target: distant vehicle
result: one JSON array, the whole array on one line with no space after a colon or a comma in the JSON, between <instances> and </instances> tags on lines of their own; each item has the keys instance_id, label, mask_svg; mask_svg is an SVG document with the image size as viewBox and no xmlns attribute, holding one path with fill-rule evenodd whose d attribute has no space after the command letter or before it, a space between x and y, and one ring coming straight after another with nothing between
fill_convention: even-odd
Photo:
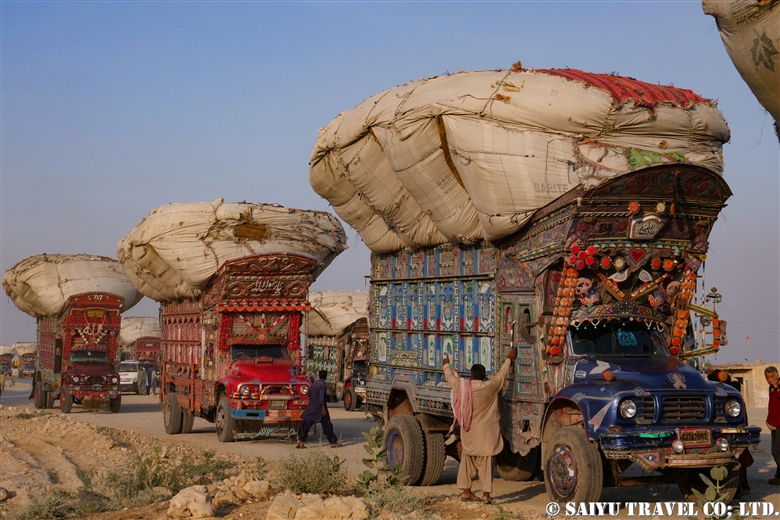
<instances>
[{"instance_id":1,"label":"distant vehicle","mask_svg":"<svg viewBox=\"0 0 780 520\"><path fill-rule=\"evenodd\" d=\"M25 365L21 368L20 372L20 376L18 377L33 377L35 373L35 366L33 365Z\"/></svg>"},{"instance_id":2,"label":"distant vehicle","mask_svg":"<svg viewBox=\"0 0 780 520\"><path fill-rule=\"evenodd\" d=\"M3 365L1 366L0 367L0 373L5 374L9 374L9 376L12 372L11 366L7 365Z\"/></svg>"},{"instance_id":3,"label":"distant vehicle","mask_svg":"<svg viewBox=\"0 0 780 520\"><path fill-rule=\"evenodd\" d=\"M140 363L134 360L129 360L120 362L118 369L120 380L120 392L132 392L138 394L146 394L146 379Z\"/></svg>"}]
</instances>

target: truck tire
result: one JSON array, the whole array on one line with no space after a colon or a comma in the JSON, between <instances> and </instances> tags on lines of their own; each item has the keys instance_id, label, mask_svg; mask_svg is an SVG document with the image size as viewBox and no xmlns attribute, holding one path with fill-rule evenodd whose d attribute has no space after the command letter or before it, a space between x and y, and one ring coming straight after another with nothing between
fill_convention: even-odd
<instances>
[{"instance_id":1,"label":"truck tire","mask_svg":"<svg viewBox=\"0 0 780 520\"><path fill-rule=\"evenodd\" d=\"M187 434L191 433L194 421L194 415L188 412L182 412L182 421L181 434Z\"/></svg>"},{"instance_id":2,"label":"truck tire","mask_svg":"<svg viewBox=\"0 0 780 520\"><path fill-rule=\"evenodd\" d=\"M582 426L570 426L556 430L545 449L544 472L544 481L547 492L551 500L562 504L569 502L597 502L600 498L603 485L603 467L598 449L589 442Z\"/></svg>"},{"instance_id":3,"label":"truck tire","mask_svg":"<svg viewBox=\"0 0 780 520\"><path fill-rule=\"evenodd\" d=\"M415 418L409 415L394 415L387 423L384 433L384 445L387 449L387 461L392 469L400 464L401 470L398 480L404 485L413 485L419 481L422 474L425 458L425 444L423 432L419 423Z\"/></svg>"},{"instance_id":4,"label":"truck tire","mask_svg":"<svg viewBox=\"0 0 780 520\"><path fill-rule=\"evenodd\" d=\"M36 409L43 409L45 406L45 393L42 382L38 381L40 382L35 383L34 392L34 405Z\"/></svg>"},{"instance_id":5,"label":"truck tire","mask_svg":"<svg viewBox=\"0 0 780 520\"><path fill-rule=\"evenodd\" d=\"M45 391L45 408L49 409L54 408L54 393L50 391Z\"/></svg>"},{"instance_id":6,"label":"truck tire","mask_svg":"<svg viewBox=\"0 0 780 520\"><path fill-rule=\"evenodd\" d=\"M528 481L532 479L539 465L539 448L533 448L525 457L512 452L509 442L504 439L504 447L502 451L496 458L496 466L497 472L502 479L510 481Z\"/></svg>"},{"instance_id":7,"label":"truck tire","mask_svg":"<svg viewBox=\"0 0 780 520\"><path fill-rule=\"evenodd\" d=\"M425 443L425 457L423 470L420 478L416 485L423 486L428 486L435 485L438 481L443 471L445 463L446 455L444 440L444 435L440 433L423 431Z\"/></svg>"},{"instance_id":8,"label":"truck tire","mask_svg":"<svg viewBox=\"0 0 780 520\"><path fill-rule=\"evenodd\" d=\"M177 393L172 392L167 395L163 405L163 409L164 425L166 433L173 435L181 433L182 421L182 411L177 399Z\"/></svg>"},{"instance_id":9,"label":"truck tire","mask_svg":"<svg viewBox=\"0 0 780 520\"><path fill-rule=\"evenodd\" d=\"M67 414L71 412L73 405L73 398L72 394L67 393L63 388L60 395L60 409L63 414Z\"/></svg>"},{"instance_id":10,"label":"truck tire","mask_svg":"<svg viewBox=\"0 0 780 520\"><path fill-rule=\"evenodd\" d=\"M708 468L689 469L687 478L682 482L677 484L681 493L688 502L698 503L698 499L693 491L694 489L703 495L706 490L707 486L701 478L701 473L711 479ZM720 496L726 497L722 501L728 505L734 498L738 490L739 476L738 471L730 470L727 477L720 485L728 484L720 489Z\"/></svg>"},{"instance_id":11,"label":"truck tire","mask_svg":"<svg viewBox=\"0 0 780 520\"><path fill-rule=\"evenodd\" d=\"M218 440L221 442L232 442L234 439L234 421L230 413L230 409L229 402L226 396L222 395L219 401L216 412L215 423Z\"/></svg>"},{"instance_id":12,"label":"truck tire","mask_svg":"<svg viewBox=\"0 0 780 520\"><path fill-rule=\"evenodd\" d=\"M121 406L121 395L119 395L115 398L110 400L110 409L111 413L119 413Z\"/></svg>"},{"instance_id":13,"label":"truck tire","mask_svg":"<svg viewBox=\"0 0 780 520\"><path fill-rule=\"evenodd\" d=\"M345 411L354 411L357 406L357 400L358 402L357 396L353 388L349 387L349 388L345 389L343 397L345 399L343 400Z\"/></svg>"}]
</instances>

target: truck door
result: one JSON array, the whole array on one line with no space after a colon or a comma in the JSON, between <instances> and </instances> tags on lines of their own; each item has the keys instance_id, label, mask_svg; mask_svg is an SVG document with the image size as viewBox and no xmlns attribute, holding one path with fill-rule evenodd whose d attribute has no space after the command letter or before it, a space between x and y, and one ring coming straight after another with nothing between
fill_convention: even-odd
<instances>
[{"instance_id":1,"label":"truck door","mask_svg":"<svg viewBox=\"0 0 780 520\"><path fill-rule=\"evenodd\" d=\"M55 340L55 347L54 368L53 370L54 374L61 374L62 370L62 364L63 346L61 337L57 337Z\"/></svg>"}]
</instances>

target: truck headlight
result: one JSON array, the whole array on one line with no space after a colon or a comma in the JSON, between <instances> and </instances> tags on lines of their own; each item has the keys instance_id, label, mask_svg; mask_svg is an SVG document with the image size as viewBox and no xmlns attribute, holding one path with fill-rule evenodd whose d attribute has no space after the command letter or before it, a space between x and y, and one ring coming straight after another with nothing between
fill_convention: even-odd
<instances>
[{"instance_id":1,"label":"truck headlight","mask_svg":"<svg viewBox=\"0 0 780 520\"><path fill-rule=\"evenodd\" d=\"M637 410L636 404L632 400L628 399L623 401L620 405L619 409L621 414L625 418L632 418L636 416Z\"/></svg>"},{"instance_id":2,"label":"truck headlight","mask_svg":"<svg viewBox=\"0 0 780 520\"><path fill-rule=\"evenodd\" d=\"M726 403L726 412L730 417L735 418L739 416L741 412L741 404L736 400L731 400Z\"/></svg>"},{"instance_id":3,"label":"truck headlight","mask_svg":"<svg viewBox=\"0 0 780 520\"><path fill-rule=\"evenodd\" d=\"M73 375L72 380L74 383L78 383L79 382L79 378L78 376L74 376Z\"/></svg>"},{"instance_id":4,"label":"truck headlight","mask_svg":"<svg viewBox=\"0 0 780 520\"><path fill-rule=\"evenodd\" d=\"M250 394L250 387L247 385L246 385L241 388L240 392L242 396L245 396Z\"/></svg>"},{"instance_id":5,"label":"truck headlight","mask_svg":"<svg viewBox=\"0 0 780 520\"><path fill-rule=\"evenodd\" d=\"M112 383L115 384L118 382L118 378L116 377L112 377L111 380Z\"/></svg>"},{"instance_id":6,"label":"truck headlight","mask_svg":"<svg viewBox=\"0 0 780 520\"><path fill-rule=\"evenodd\" d=\"M309 391L309 386L305 385L301 385L300 388L300 394L306 396L304 395L308 395Z\"/></svg>"}]
</instances>

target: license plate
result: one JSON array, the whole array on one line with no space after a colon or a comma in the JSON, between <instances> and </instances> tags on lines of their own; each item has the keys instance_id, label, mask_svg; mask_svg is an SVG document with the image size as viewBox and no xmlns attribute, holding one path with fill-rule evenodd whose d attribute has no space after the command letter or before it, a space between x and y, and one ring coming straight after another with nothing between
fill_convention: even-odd
<instances>
[{"instance_id":1,"label":"license plate","mask_svg":"<svg viewBox=\"0 0 780 520\"><path fill-rule=\"evenodd\" d=\"M93 385L92 388L93 391L100 391L102 390L102 386L100 385Z\"/></svg>"},{"instance_id":2,"label":"license plate","mask_svg":"<svg viewBox=\"0 0 780 520\"><path fill-rule=\"evenodd\" d=\"M286 401L280 400L272 400L271 402L270 400L269 408L278 409L286 409Z\"/></svg>"},{"instance_id":3,"label":"license plate","mask_svg":"<svg viewBox=\"0 0 780 520\"><path fill-rule=\"evenodd\" d=\"M692 430L680 430L679 434L679 438L686 447L691 446L708 446L712 444L711 439L711 430L705 429L694 429Z\"/></svg>"}]
</instances>

